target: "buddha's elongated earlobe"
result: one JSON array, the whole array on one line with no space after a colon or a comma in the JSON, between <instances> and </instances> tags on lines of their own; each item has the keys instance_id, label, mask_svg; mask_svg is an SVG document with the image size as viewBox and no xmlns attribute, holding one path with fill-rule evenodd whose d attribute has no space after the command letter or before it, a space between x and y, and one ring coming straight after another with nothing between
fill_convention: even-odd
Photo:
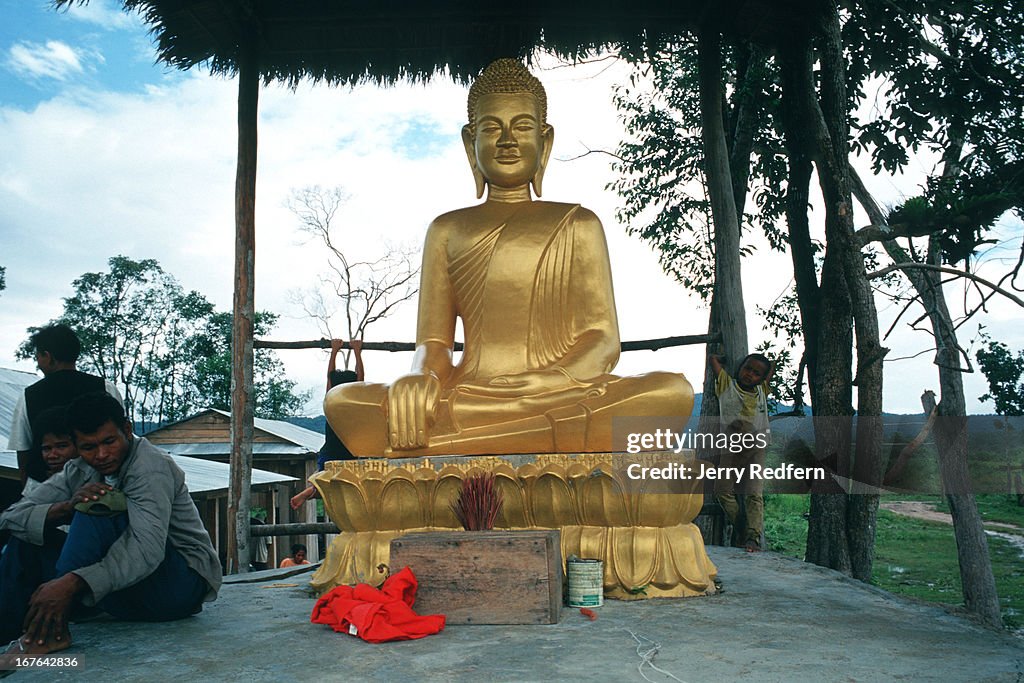
<instances>
[{"instance_id":1,"label":"buddha's elongated earlobe","mask_svg":"<svg viewBox=\"0 0 1024 683\"><path fill-rule=\"evenodd\" d=\"M475 132L472 124L467 124L462 129L462 138L465 150L471 169L474 179L476 191L476 195L478 199L483 196L485 185L485 179L478 166L475 151Z\"/></svg>"},{"instance_id":2,"label":"buddha's elongated earlobe","mask_svg":"<svg viewBox=\"0 0 1024 683\"><path fill-rule=\"evenodd\" d=\"M535 194L538 198L542 196L542 183L543 177L553 146L554 130L552 126L545 123L541 131L542 143L542 148L538 165L538 169L531 182Z\"/></svg>"}]
</instances>

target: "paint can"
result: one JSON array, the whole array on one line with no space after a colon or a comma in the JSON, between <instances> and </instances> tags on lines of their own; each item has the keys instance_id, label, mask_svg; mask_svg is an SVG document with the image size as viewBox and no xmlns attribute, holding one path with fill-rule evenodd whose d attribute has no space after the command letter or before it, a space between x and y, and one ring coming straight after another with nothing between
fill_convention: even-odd
<instances>
[{"instance_id":1,"label":"paint can","mask_svg":"<svg viewBox=\"0 0 1024 683\"><path fill-rule=\"evenodd\" d=\"M571 557L566 562L568 589L568 607L599 607L603 605L603 561L594 559L582 559Z\"/></svg>"}]
</instances>

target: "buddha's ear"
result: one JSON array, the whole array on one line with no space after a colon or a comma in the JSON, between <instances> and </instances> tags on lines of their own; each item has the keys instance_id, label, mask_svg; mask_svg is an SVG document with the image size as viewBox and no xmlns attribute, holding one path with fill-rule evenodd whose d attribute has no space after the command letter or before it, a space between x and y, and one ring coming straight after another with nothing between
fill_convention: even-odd
<instances>
[{"instance_id":1,"label":"buddha's ear","mask_svg":"<svg viewBox=\"0 0 1024 683\"><path fill-rule=\"evenodd\" d=\"M478 199L483 196L485 184L484 176L478 168L475 150L475 132L471 123L462 127L462 138L465 150L471 169L474 178L476 190L476 195Z\"/></svg>"},{"instance_id":2,"label":"buddha's ear","mask_svg":"<svg viewBox=\"0 0 1024 683\"><path fill-rule=\"evenodd\" d=\"M542 182L544 173L553 147L554 131L553 126L544 123L541 131L542 145L538 169L532 180L533 190L537 197L542 196Z\"/></svg>"}]
</instances>

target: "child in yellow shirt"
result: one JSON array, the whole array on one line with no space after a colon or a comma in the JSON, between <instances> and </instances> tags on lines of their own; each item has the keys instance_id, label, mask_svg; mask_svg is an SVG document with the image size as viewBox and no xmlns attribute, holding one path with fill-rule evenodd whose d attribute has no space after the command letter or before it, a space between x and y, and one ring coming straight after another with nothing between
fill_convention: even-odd
<instances>
[{"instance_id":1,"label":"child in yellow shirt","mask_svg":"<svg viewBox=\"0 0 1024 683\"><path fill-rule=\"evenodd\" d=\"M768 383L774 371L774 365L765 355L754 353L744 357L735 379L723 368L721 356L711 355L709 361L716 376L716 392L720 407L721 425L732 441L733 435L743 434L763 435L758 444L766 444L770 431L767 405ZM738 451L727 447L721 454L720 467L739 467L745 470L740 481L743 485L746 518L745 547L748 552L760 552L764 512L763 485L760 479L750 479L748 466L754 463L764 466L765 448L757 445ZM716 480L715 492L718 500L732 524L736 525L739 514L739 503L735 489L737 482L730 478Z\"/></svg>"}]
</instances>

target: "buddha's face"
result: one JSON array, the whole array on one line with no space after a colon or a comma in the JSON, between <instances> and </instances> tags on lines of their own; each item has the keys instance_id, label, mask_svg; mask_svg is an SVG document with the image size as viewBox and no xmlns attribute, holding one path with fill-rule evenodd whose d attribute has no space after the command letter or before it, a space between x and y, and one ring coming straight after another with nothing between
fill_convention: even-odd
<instances>
[{"instance_id":1,"label":"buddha's face","mask_svg":"<svg viewBox=\"0 0 1024 683\"><path fill-rule=\"evenodd\" d=\"M475 158L477 168L487 182L496 186L509 189L525 186L536 177L546 162L550 150L551 128L541 121L538 100L530 93L495 93L485 95L478 100L474 130L472 154Z\"/></svg>"}]
</instances>

